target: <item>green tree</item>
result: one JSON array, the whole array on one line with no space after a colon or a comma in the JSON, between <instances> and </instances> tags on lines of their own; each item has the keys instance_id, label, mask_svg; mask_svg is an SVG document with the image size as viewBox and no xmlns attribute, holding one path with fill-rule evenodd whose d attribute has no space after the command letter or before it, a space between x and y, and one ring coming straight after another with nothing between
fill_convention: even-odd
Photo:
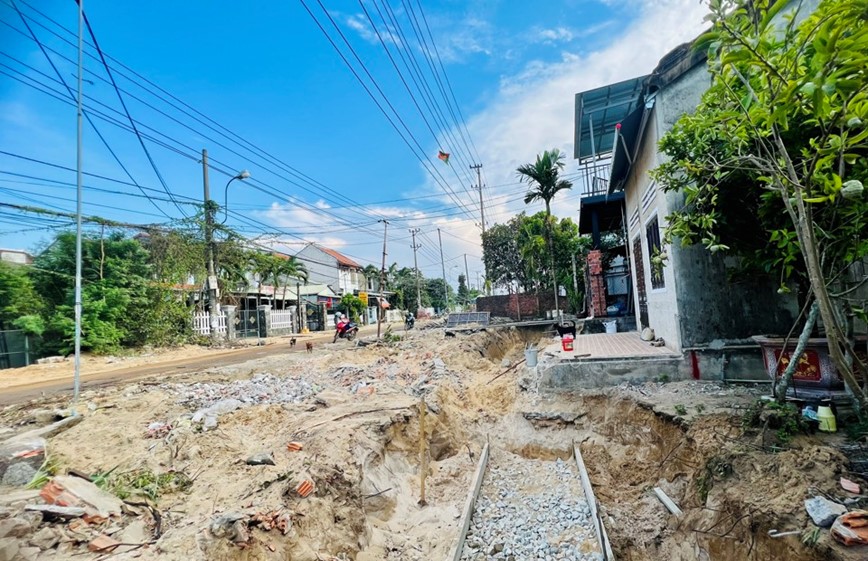
<instances>
[{"instance_id":1,"label":"green tree","mask_svg":"<svg viewBox=\"0 0 868 561\"><path fill-rule=\"evenodd\" d=\"M552 247L551 218L551 202L557 193L563 190L571 189L572 183L559 177L564 167L564 156L556 147L538 155L535 162L523 165L516 170L520 180L529 184L530 188L524 199L525 204L529 204L537 200L543 200L545 204L545 214L546 222L545 235L550 254L551 274L554 291L556 309L558 305L558 291L555 265L553 259L554 251Z\"/></svg>"},{"instance_id":2,"label":"green tree","mask_svg":"<svg viewBox=\"0 0 868 561\"><path fill-rule=\"evenodd\" d=\"M130 238L120 231L106 234L86 234L82 241L82 348L98 353L116 352L121 346L157 345L174 343L184 339L189 333L189 317L184 305L168 285L155 280L148 253L138 240ZM58 235L50 246L36 258L32 275L36 291L43 295L45 303L46 329L43 340L45 349L52 352L70 353L73 347L74 329L74 311L75 233L65 232Z\"/></svg>"},{"instance_id":3,"label":"green tree","mask_svg":"<svg viewBox=\"0 0 868 561\"><path fill-rule=\"evenodd\" d=\"M307 271L303 264L293 257L275 253L252 252L250 256L250 267L252 271L260 276L261 282L271 284L275 291L275 297L279 294L285 298L285 290L291 279L307 280Z\"/></svg>"},{"instance_id":4,"label":"green tree","mask_svg":"<svg viewBox=\"0 0 868 561\"><path fill-rule=\"evenodd\" d=\"M843 311L852 305L840 283L854 263L861 262L868 254L868 207L862 186L868 177L868 74L868 0L824 0L807 19L785 14L788 1L710 0L712 29L698 41L697 48L708 49L712 84L694 114L682 118L660 143L669 160L655 172L665 190L683 193L685 206L671 215L666 235L667 242L680 237L682 244L701 243L711 252L733 252L749 259L781 278L781 292L788 290L788 281L794 280L804 286L803 300L814 299L825 328L832 361L863 410L868 404L868 367L854 352ZM739 225L747 222L742 201L754 202L759 220L759 249L739 234Z\"/></svg>"},{"instance_id":5,"label":"green tree","mask_svg":"<svg viewBox=\"0 0 868 561\"><path fill-rule=\"evenodd\" d=\"M486 281L496 287L506 288L511 291L514 283L526 288L527 282L527 269L524 258L519 250L518 240L521 221L520 217L514 217L505 224L496 224L487 230L482 238L483 246L483 262L485 266Z\"/></svg>"},{"instance_id":6,"label":"green tree","mask_svg":"<svg viewBox=\"0 0 868 561\"><path fill-rule=\"evenodd\" d=\"M426 292L430 302L429 305L440 311L445 311L448 307L447 301L444 297L444 279L436 278L434 279L426 279L425 284L425 294ZM454 302L454 291L450 285L446 284L446 294L449 302Z\"/></svg>"},{"instance_id":7,"label":"green tree","mask_svg":"<svg viewBox=\"0 0 868 561\"><path fill-rule=\"evenodd\" d=\"M361 299L351 294L346 294L341 298L338 308L344 313L354 322L359 322L361 314L365 311L365 305Z\"/></svg>"},{"instance_id":8,"label":"green tree","mask_svg":"<svg viewBox=\"0 0 868 561\"><path fill-rule=\"evenodd\" d=\"M458 292L457 290L458 301L461 305L466 306L469 302L469 291L467 285L467 280L465 274L459 274L458 279Z\"/></svg>"},{"instance_id":9,"label":"green tree","mask_svg":"<svg viewBox=\"0 0 868 561\"><path fill-rule=\"evenodd\" d=\"M43 307L42 299L35 290L32 280L28 274L29 268L22 265L13 265L0 261L0 329L24 329L30 333L39 335L44 327L40 317Z\"/></svg>"}]
</instances>

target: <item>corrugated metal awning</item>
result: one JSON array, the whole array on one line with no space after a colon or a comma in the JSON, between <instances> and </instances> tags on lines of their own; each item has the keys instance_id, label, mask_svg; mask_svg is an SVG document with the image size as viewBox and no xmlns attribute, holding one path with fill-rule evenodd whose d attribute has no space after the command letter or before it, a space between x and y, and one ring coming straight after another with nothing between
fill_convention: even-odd
<instances>
[{"instance_id":1,"label":"corrugated metal awning","mask_svg":"<svg viewBox=\"0 0 868 561\"><path fill-rule=\"evenodd\" d=\"M574 157L581 162L593 157L609 153L613 150L615 139L615 127L642 104L642 96L648 76L646 75L576 94L575 119Z\"/></svg>"}]
</instances>

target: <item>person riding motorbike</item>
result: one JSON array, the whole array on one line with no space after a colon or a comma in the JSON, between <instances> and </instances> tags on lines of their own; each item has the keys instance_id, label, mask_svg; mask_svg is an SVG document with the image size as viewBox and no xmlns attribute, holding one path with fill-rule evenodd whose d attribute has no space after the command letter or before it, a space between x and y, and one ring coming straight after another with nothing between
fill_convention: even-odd
<instances>
[{"instance_id":1,"label":"person riding motorbike","mask_svg":"<svg viewBox=\"0 0 868 561\"><path fill-rule=\"evenodd\" d=\"M405 329L409 329L413 328L415 322L415 318L412 313L408 311L405 317Z\"/></svg>"}]
</instances>

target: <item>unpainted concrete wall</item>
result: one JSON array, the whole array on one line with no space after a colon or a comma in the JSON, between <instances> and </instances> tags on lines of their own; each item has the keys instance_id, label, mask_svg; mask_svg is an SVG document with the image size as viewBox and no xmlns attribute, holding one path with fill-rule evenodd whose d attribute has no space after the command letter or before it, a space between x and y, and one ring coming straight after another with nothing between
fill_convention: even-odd
<instances>
[{"instance_id":1,"label":"unpainted concrete wall","mask_svg":"<svg viewBox=\"0 0 868 561\"><path fill-rule=\"evenodd\" d=\"M550 365L540 365L541 372L540 391L559 392L615 386L626 382L635 383L642 383L655 380L664 375L673 381L690 378L690 371L686 362L681 358L651 359L634 359L590 361L565 361Z\"/></svg>"}]
</instances>

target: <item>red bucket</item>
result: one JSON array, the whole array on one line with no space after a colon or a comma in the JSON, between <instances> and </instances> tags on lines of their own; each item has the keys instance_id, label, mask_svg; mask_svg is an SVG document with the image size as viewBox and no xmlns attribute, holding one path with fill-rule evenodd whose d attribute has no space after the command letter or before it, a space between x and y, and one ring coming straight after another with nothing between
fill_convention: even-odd
<instances>
[{"instance_id":1,"label":"red bucket","mask_svg":"<svg viewBox=\"0 0 868 561\"><path fill-rule=\"evenodd\" d=\"M574 349L574 340L572 334L565 334L562 338L562 347L564 351L572 352Z\"/></svg>"}]
</instances>

